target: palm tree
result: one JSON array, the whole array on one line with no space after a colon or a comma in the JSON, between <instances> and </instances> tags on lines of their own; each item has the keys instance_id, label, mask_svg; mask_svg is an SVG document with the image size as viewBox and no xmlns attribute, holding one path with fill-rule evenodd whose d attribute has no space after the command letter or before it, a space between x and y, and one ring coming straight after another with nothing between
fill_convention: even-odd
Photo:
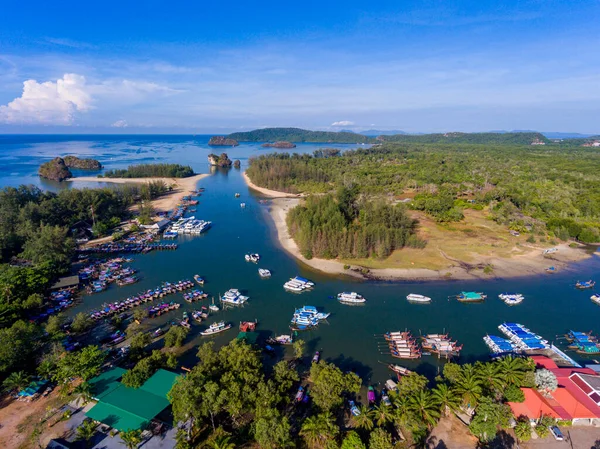
<instances>
[{"instance_id":1,"label":"palm tree","mask_svg":"<svg viewBox=\"0 0 600 449\"><path fill-rule=\"evenodd\" d=\"M75 438L78 440L85 441L86 445L89 447L92 439L96 431L96 425L92 419L86 419L76 430L77 437Z\"/></svg>"},{"instance_id":2,"label":"palm tree","mask_svg":"<svg viewBox=\"0 0 600 449\"><path fill-rule=\"evenodd\" d=\"M91 385L87 382L82 382L73 389L72 394L77 397L77 401L81 401L84 405L92 400L92 389Z\"/></svg>"},{"instance_id":3,"label":"palm tree","mask_svg":"<svg viewBox=\"0 0 600 449\"><path fill-rule=\"evenodd\" d=\"M357 428L365 429L369 431L374 428L374 421L373 423L374 415L373 410L372 410L365 406L360 406L359 409L360 413L356 416L352 417Z\"/></svg>"},{"instance_id":4,"label":"palm tree","mask_svg":"<svg viewBox=\"0 0 600 449\"><path fill-rule=\"evenodd\" d=\"M417 392L411 395L408 399L408 408L416 414L422 422L426 423L429 428L433 427L436 423L440 416L438 405L430 392L426 390L418 390Z\"/></svg>"},{"instance_id":5,"label":"palm tree","mask_svg":"<svg viewBox=\"0 0 600 449\"><path fill-rule=\"evenodd\" d=\"M235 444L230 442L230 437L228 436L218 436L209 445L210 449L235 449Z\"/></svg>"},{"instance_id":6,"label":"palm tree","mask_svg":"<svg viewBox=\"0 0 600 449\"><path fill-rule=\"evenodd\" d=\"M495 363L498 365L501 374L502 373L507 384L512 384L517 386L521 385L524 379L525 373L528 368L525 363L523 359L510 356L508 356Z\"/></svg>"},{"instance_id":7,"label":"palm tree","mask_svg":"<svg viewBox=\"0 0 600 449\"><path fill-rule=\"evenodd\" d=\"M434 399L440 407L440 409L444 415L444 416L448 416L450 410L457 410L460 406L460 399L456 392L456 390L443 383L439 383L432 391L432 395Z\"/></svg>"},{"instance_id":8,"label":"palm tree","mask_svg":"<svg viewBox=\"0 0 600 449\"><path fill-rule=\"evenodd\" d=\"M384 404L380 404L379 406L375 406L372 411L377 425L380 426L384 426L394 420L394 413L393 409L389 406Z\"/></svg>"},{"instance_id":9,"label":"palm tree","mask_svg":"<svg viewBox=\"0 0 600 449\"><path fill-rule=\"evenodd\" d=\"M478 363L475 367L476 371L476 375L481 381L483 386L491 392L497 392L502 391L505 385L505 377L501 371L499 365L495 363Z\"/></svg>"},{"instance_id":10,"label":"palm tree","mask_svg":"<svg viewBox=\"0 0 600 449\"><path fill-rule=\"evenodd\" d=\"M54 373L56 369L55 364L53 363L49 360L43 360L38 366L36 370L39 377L45 380L51 380Z\"/></svg>"},{"instance_id":11,"label":"palm tree","mask_svg":"<svg viewBox=\"0 0 600 449\"><path fill-rule=\"evenodd\" d=\"M335 424L332 416L330 412L326 412L316 416L306 418L303 423L299 433L304 439L309 447L314 448L322 446L325 441L333 439L339 431L339 429Z\"/></svg>"},{"instance_id":12,"label":"palm tree","mask_svg":"<svg viewBox=\"0 0 600 449\"><path fill-rule=\"evenodd\" d=\"M10 392L18 390L21 390L30 384L30 376L23 371L14 372L9 375L2 383L4 390Z\"/></svg>"},{"instance_id":13,"label":"palm tree","mask_svg":"<svg viewBox=\"0 0 600 449\"><path fill-rule=\"evenodd\" d=\"M396 394L390 396L394 407L393 412L394 420L397 425L403 427L410 426L414 423L415 419L414 415L409 406L407 396L400 396Z\"/></svg>"},{"instance_id":14,"label":"palm tree","mask_svg":"<svg viewBox=\"0 0 600 449\"><path fill-rule=\"evenodd\" d=\"M142 432L138 428L134 430L129 430L120 434L120 438L122 439L122 443L129 449L136 449L142 441Z\"/></svg>"},{"instance_id":15,"label":"palm tree","mask_svg":"<svg viewBox=\"0 0 600 449\"><path fill-rule=\"evenodd\" d=\"M462 398L464 405L474 408L482 394L481 381L476 375L474 367L471 364L463 367L461 374L456 384L456 391Z\"/></svg>"}]
</instances>

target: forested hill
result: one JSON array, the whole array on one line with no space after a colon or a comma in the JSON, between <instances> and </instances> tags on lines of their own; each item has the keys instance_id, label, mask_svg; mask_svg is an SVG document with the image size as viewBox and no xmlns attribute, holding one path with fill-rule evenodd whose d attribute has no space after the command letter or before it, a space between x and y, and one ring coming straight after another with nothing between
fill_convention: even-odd
<instances>
[{"instance_id":1,"label":"forested hill","mask_svg":"<svg viewBox=\"0 0 600 449\"><path fill-rule=\"evenodd\" d=\"M377 143L374 138L350 132L311 131L298 128L264 128L246 132L239 132L231 134L227 137L238 141L253 142L272 142L277 141L298 142L321 143L348 143L352 144L361 143Z\"/></svg>"},{"instance_id":2,"label":"forested hill","mask_svg":"<svg viewBox=\"0 0 600 449\"><path fill-rule=\"evenodd\" d=\"M530 145L534 142L541 142L546 143L551 142L542 133L533 132L495 133L468 133L453 132L447 133L416 135L399 134L388 136L380 136L379 139L388 142L417 143L440 143L473 144L494 144L517 145Z\"/></svg>"}]
</instances>

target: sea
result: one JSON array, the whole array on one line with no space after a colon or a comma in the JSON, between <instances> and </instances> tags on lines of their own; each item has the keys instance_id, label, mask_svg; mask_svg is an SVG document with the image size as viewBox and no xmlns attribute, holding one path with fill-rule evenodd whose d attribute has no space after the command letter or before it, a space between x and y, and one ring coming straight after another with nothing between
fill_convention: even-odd
<instances>
[{"instance_id":1,"label":"sea","mask_svg":"<svg viewBox=\"0 0 600 449\"><path fill-rule=\"evenodd\" d=\"M1 135L0 140L0 184L4 187L31 184L53 191L68 188L97 186L97 183L59 183L42 180L37 175L38 165L54 157L72 155L97 158L107 170L142 163L176 163L190 165L197 173L212 173L197 184L205 189L192 216L214 222L212 228L203 235L179 237L177 250L136 255L131 265L140 272L141 282L121 288L113 284L104 292L84 297L78 305L68 310L69 315L99 308L102 304L121 300L167 281L173 282L199 274L207 280L202 290L216 298L232 287L251 297L245 306L216 312L207 322L224 320L233 324L233 329L213 337L202 337L198 334L206 325L193 322L182 364L192 366L196 361L196 346L211 339L221 346L237 336L237 324L243 320L258 320L258 331L262 337L290 333L289 323L295 308L310 304L330 313L330 318L313 330L299 333L298 337L306 341L307 357L319 350L324 359L360 375L366 383L378 385L391 377L386 364L397 363L432 378L442 369L445 362L433 355L412 361L396 360L389 355L382 336L387 331L409 330L416 336L428 333L449 333L452 339L464 345L458 361L462 363L489 359L489 352L482 338L487 334L501 335L497 326L506 321L521 323L566 351L565 334L570 330L600 332L600 307L589 300L593 290L580 291L575 288L576 281L597 278L600 266L600 259L597 255L552 274L541 273L537 276L509 279L381 282L333 276L311 269L292 257L280 247L268 211L269 205L260 202L261 196L247 187L242 176L250 158L273 151L261 147L259 143L244 143L236 147L208 147L209 136L110 135ZM188 311L210 304L210 299L188 305L181 295L172 295L171 299L181 303L181 309L144 323L149 329L167 325ZM207 154L222 152L241 161L241 169L211 169L207 161ZM286 292L282 285L296 274L311 279L317 285L310 291L299 294ZM463 304L451 298L462 290L484 292L489 296L484 303ZM342 305L334 297L342 291L357 291L368 300L363 306ZM291 152L310 153L319 148L332 147L345 151L361 145L300 144ZM507 291L524 293L525 299L520 305L508 306L498 299L498 294ZM434 299L430 304L412 304L405 300L408 293L424 294ZM245 262L244 255L248 253L260 253L260 264ZM569 351L570 356L583 363L594 363L592 358ZM259 278L258 267L270 268L272 275L269 279ZM278 348L280 355L289 348Z\"/></svg>"}]
</instances>

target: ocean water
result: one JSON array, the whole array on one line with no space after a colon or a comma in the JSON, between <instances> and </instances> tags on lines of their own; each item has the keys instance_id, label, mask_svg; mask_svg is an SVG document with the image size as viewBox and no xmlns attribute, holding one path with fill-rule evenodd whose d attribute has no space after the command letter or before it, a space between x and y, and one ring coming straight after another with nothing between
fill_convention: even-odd
<instances>
[{"instance_id":1,"label":"ocean water","mask_svg":"<svg viewBox=\"0 0 600 449\"><path fill-rule=\"evenodd\" d=\"M0 136L0 183L4 186L34 184L46 189L73 188L69 183L46 183L35 175L39 164L58 155L74 154L98 159L109 169L145 162L174 162L191 165L198 173L210 172L206 156L211 152L227 152L231 158L242 160L242 169L213 170L211 175L198 183L207 190L200 196L195 217L213 221L213 227L202 236L178 238L178 251L158 252L135 256L132 266L140 271L141 283L124 287L111 286L103 293L84 297L81 304L69 310L71 314L100 307L103 303L117 301L167 281L172 282L199 274L207 279L204 290L216 299L229 288L238 288L251 298L244 307L219 312L210 320L223 319L237 326L240 320L259 320L258 331L264 335L289 333L288 325L294 309L303 305L313 305L331 313L330 318L316 329L298 335L306 341L309 353L320 350L325 359L357 372L366 381L373 383L384 381L390 376L385 364L396 361L386 353L381 336L385 331L410 330L413 334L447 332L464 347L459 361L471 361L488 358L488 351L482 339L487 333L501 335L496 327L504 321L518 321L564 349L565 341L561 337L570 329L600 333L600 307L590 301L591 290L579 291L574 288L575 281L597 277L600 261L597 255L553 275L541 274L535 277L481 281L395 282L358 281L354 279L334 277L311 269L298 262L280 248L268 212L268 204L259 203L261 197L248 189L241 176L249 157L271 151L260 148L260 144L243 144L235 148L208 148L208 136ZM168 298L183 304L179 310L147 322L147 326L158 327L180 317L183 310L192 310L210 302L186 303L180 294ZM419 360L397 362L432 377L444 364L434 356L426 356ZM307 276L317 284L312 291L300 294L285 292L282 284L295 275ZM462 290L484 291L489 297L484 303L464 304L448 298ZM331 298L341 291L358 291L369 300L362 306L345 306ZM496 297L503 291L518 291L525 295L524 303L510 308ZM405 298L408 293L420 293L433 298L432 304L409 304ZM193 323L189 341L195 345L208 338L197 335L205 325ZM226 343L238 334L233 329L214 337L217 344ZM262 257L258 265L244 261L244 254L257 251ZM298 145L294 152L309 152L328 145L306 145ZM257 267L269 268L273 273L270 279L260 279ZM191 349L183 364L193 365L195 350ZM576 360L592 360L569 351ZM357 147L353 145L334 145L343 149ZM240 202L246 202L246 208L240 208ZM236 192L242 193L240 198L233 197Z\"/></svg>"}]
</instances>

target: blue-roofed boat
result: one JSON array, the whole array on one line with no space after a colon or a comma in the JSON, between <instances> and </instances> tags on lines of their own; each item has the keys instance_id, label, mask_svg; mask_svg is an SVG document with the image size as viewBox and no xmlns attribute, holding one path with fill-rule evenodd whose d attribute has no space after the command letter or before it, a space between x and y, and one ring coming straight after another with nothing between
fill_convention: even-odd
<instances>
[{"instance_id":1,"label":"blue-roofed boat","mask_svg":"<svg viewBox=\"0 0 600 449\"><path fill-rule=\"evenodd\" d=\"M492 353L496 355L501 354L513 352L515 351L515 345L508 340L494 335L486 335L483 339L486 344L489 348Z\"/></svg>"},{"instance_id":2,"label":"blue-roofed boat","mask_svg":"<svg viewBox=\"0 0 600 449\"><path fill-rule=\"evenodd\" d=\"M595 285L595 281L591 280L587 280L589 281L578 281L575 286L576 288L581 289L589 289L594 287Z\"/></svg>"},{"instance_id":3,"label":"blue-roofed boat","mask_svg":"<svg viewBox=\"0 0 600 449\"><path fill-rule=\"evenodd\" d=\"M517 350L526 351L531 350L546 349L549 347L547 339L546 341L540 336L532 332L521 324L506 322L498 326L501 332L505 334L514 345Z\"/></svg>"},{"instance_id":4,"label":"blue-roofed boat","mask_svg":"<svg viewBox=\"0 0 600 449\"><path fill-rule=\"evenodd\" d=\"M580 332L570 330L566 337L569 342L570 342L569 349L572 349L579 353L586 354L595 354L600 353L600 349L598 343L597 338L590 333Z\"/></svg>"}]
</instances>

